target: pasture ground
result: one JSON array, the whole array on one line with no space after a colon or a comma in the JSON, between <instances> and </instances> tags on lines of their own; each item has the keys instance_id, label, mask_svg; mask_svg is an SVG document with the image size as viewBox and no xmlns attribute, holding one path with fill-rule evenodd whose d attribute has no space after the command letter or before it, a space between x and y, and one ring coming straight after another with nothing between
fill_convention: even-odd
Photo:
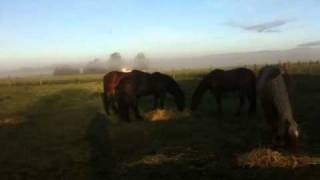
<instances>
[{"instance_id":1,"label":"pasture ground","mask_svg":"<svg viewBox=\"0 0 320 180\"><path fill-rule=\"evenodd\" d=\"M239 101L232 94L225 96L224 107L225 113L223 117L218 117L215 112L215 100L209 93L203 98L203 102L198 111L188 118L154 122L147 121L128 123L120 123L115 116L105 117L99 93L103 90L100 81L82 84L62 84L35 86L22 86L0 87L0 179L100 179L167 179L272 179L311 179L320 179L320 166L312 166L294 169L259 169L241 168L234 165L234 156L249 151L254 148L265 147L268 142L268 129L262 118L260 108L256 117L248 118L244 112L239 118L233 115ZM293 75L294 89L292 93L295 116L301 127L302 139L300 153L311 156L320 156L320 114L319 110L320 94L320 76L314 75ZM190 74L188 78L178 78L179 83L186 93L188 107L190 104L190 96L199 81ZM149 111L152 103L151 98L143 98L140 109L145 112ZM169 96L167 107L175 108L172 100Z\"/></svg>"}]
</instances>

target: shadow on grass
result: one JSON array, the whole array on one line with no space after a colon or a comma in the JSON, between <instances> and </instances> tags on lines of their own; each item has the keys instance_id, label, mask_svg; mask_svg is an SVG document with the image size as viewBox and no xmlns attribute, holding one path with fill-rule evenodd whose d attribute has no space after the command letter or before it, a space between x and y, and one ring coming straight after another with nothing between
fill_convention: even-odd
<instances>
[{"instance_id":1,"label":"shadow on grass","mask_svg":"<svg viewBox=\"0 0 320 180\"><path fill-rule=\"evenodd\" d=\"M114 175L113 175L115 163L113 158L112 147L109 136L109 124L104 115L99 113L97 113L90 121L87 131L89 146L89 152L90 156L89 163L91 171L91 179L98 180L102 180L104 179L109 180L114 178Z\"/></svg>"},{"instance_id":2,"label":"shadow on grass","mask_svg":"<svg viewBox=\"0 0 320 180\"><path fill-rule=\"evenodd\" d=\"M97 151L100 146L93 146L92 132L99 121L96 116L97 112L101 111L100 97L97 93L85 90L78 89L62 90L52 95L42 97L28 108L25 112L22 123L11 126L1 127L0 137L1 141L0 166L0 179L89 179L96 173L91 173L91 170L98 166L93 163L98 161L93 161ZM90 138L86 138L90 134Z\"/></svg>"}]
</instances>

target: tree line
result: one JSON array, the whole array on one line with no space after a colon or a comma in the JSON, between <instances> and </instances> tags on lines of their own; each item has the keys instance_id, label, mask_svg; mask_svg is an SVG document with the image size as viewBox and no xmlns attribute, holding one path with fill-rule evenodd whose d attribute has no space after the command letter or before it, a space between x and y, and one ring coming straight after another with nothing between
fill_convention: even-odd
<instances>
[{"instance_id":1,"label":"tree line","mask_svg":"<svg viewBox=\"0 0 320 180\"><path fill-rule=\"evenodd\" d=\"M56 75L68 75L87 74L95 74L104 73L117 70L119 71L124 68L136 69L141 70L148 70L150 67L150 60L146 57L144 53L141 52L136 55L133 61L132 65L131 65L123 58L119 52L115 52L111 54L110 55L108 59L109 60L101 60L97 58L87 63L87 65L81 70L80 68L76 68L72 67L62 66L55 68L53 74Z\"/></svg>"}]
</instances>

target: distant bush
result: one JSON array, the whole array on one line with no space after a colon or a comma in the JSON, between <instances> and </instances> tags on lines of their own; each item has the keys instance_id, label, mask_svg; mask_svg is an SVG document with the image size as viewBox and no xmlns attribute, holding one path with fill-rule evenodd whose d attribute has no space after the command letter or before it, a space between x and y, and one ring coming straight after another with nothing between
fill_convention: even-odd
<instances>
[{"instance_id":1,"label":"distant bush","mask_svg":"<svg viewBox=\"0 0 320 180\"><path fill-rule=\"evenodd\" d=\"M96 59L93 60L89 62L88 63L84 68L83 70L83 74L97 74L106 73L107 71L106 64L105 62L101 60L96 58Z\"/></svg>"},{"instance_id":2,"label":"distant bush","mask_svg":"<svg viewBox=\"0 0 320 180\"><path fill-rule=\"evenodd\" d=\"M121 56L120 53L116 52L115 52L111 54L108 61L107 62L107 66L109 71L120 70L125 66L125 62Z\"/></svg>"},{"instance_id":3,"label":"distant bush","mask_svg":"<svg viewBox=\"0 0 320 180\"><path fill-rule=\"evenodd\" d=\"M134 60L134 66L133 64L134 69L143 70L148 70L149 68L149 63L150 65L149 59L147 59L143 53L138 53Z\"/></svg>"},{"instance_id":4,"label":"distant bush","mask_svg":"<svg viewBox=\"0 0 320 180\"><path fill-rule=\"evenodd\" d=\"M80 70L81 69L66 67L58 67L54 69L53 75L57 76L62 75L77 75L81 73Z\"/></svg>"},{"instance_id":5,"label":"distant bush","mask_svg":"<svg viewBox=\"0 0 320 180\"><path fill-rule=\"evenodd\" d=\"M107 71L107 69L102 67L101 68L95 67L88 67L83 69L83 74L99 74L106 73Z\"/></svg>"}]
</instances>

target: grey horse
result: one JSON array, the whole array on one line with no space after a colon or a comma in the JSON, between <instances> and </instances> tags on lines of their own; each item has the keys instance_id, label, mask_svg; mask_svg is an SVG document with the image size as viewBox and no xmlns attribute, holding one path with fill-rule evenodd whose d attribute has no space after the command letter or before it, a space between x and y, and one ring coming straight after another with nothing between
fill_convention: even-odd
<instances>
[{"instance_id":1,"label":"grey horse","mask_svg":"<svg viewBox=\"0 0 320 180\"><path fill-rule=\"evenodd\" d=\"M285 69L279 66L264 66L260 71L258 75L257 84L257 92L261 102L264 113L265 118L268 124L271 128L272 134L272 143L277 146L285 147L296 148L297 142L299 135L298 125L293 117L291 105L288 93L288 89L289 77Z\"/></svg>"}]
</instances>

